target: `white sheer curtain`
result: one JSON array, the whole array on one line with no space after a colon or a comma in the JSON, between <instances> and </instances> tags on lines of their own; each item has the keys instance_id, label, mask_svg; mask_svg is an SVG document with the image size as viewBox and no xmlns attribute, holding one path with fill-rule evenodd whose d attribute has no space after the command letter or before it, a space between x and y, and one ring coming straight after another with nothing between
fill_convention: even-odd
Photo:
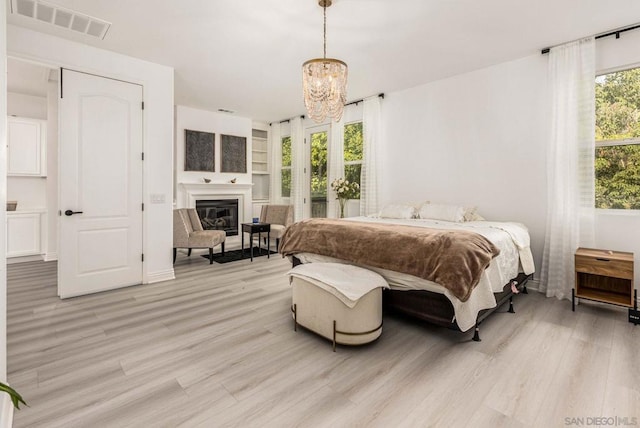
<instances>
[{"instance_id":1,"label":"white sheer curtain","mask_svg":"<svg viewBox=\"0 0 640 428\"><path fill-rule=\"evenodd\" d=\"M331 133L329 141L329 160L328 164L327 191L328 198L327 215L328 218L335 218L339 217L339 204L337 201L335 192L331 188L331 184L335 179L344 177L344 122L342 118L340 121L331 124Z\"/></svg>"},{"instance_id":2,"label":"white sheer curtain","mask_svg":"<svg viewBox=\"0 0 640 428\"><path fill-rule=\"evenodd\" d=\"M574 262L574 252L580 246L594 246L594 204L595 108L595 41L592 37L550 49L549 70L552 107L552 125L547 154L548 174L547 226L541 278L541 289L548 297L569 298L575 281Z\"/></svg>"},{"instance_id":3,"label":"white sheer curtain","mask_svg":"<svg viewBox=\"0 0 640 428\"><path fill-rule=\"evenodd\" d=\"M270 131L269 145L271 150L270 153L270 164L271 168L270 175L270 204L282 204L281 185L282 150L281 135L281 127L280 123L272 123Z\"/></svg>"},{"instance_id":4,"label":"white sheer curtain","mask_svg":"<svg viewBox=\"0 0 640 428\"><path fill-rule=\"evenodd\" d=\"M297 221L304 219L304 199L305 195L304 182L304 147L302 118L297 117L290 120L291 130L292 167L291 199L291 203L294 207L294 220Z\"/></svg>"},{"instance_id":5,"label":"white sheer curtain","mask_svg":"<svg viewBox=\"0 0 640 428\"><path fill-rule=\"evenodd\" d=\"M361 188L360 215L366 215L374 213L378 211L379 176L379 165L378 156L380 151L381 137L381 114L380 97L376 96L364 100L363 115L363 158L361 176Z\"/></svg>"}]
</instances>

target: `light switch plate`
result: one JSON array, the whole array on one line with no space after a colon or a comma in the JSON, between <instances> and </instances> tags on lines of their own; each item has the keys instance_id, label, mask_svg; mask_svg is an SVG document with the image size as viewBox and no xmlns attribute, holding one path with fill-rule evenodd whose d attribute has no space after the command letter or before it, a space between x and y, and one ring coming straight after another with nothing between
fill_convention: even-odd
<instances>
[{"instance_id":1,"label":"light switch plate","mask_svg":"<svg viewBox=\"0 0 640 428\"><path fill-rule=\"evenodd\" d=\"M160 204L165 203L165 194L151 194L150 197L150 202L153 204Z\"/></svg>"}]
</instances>

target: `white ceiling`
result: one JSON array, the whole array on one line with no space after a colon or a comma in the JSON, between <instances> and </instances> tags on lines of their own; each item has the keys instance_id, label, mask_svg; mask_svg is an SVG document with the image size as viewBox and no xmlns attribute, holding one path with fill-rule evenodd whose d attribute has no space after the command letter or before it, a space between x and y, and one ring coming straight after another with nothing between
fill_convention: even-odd
<instances>
[{"instance_id":1,"label":"white ceiling","mask_svg":"<svg viewBox=\"0 0 640 428\"><path fill-rule=\"evenodd\" d=\"M322 56L322 8L312 0L51 0L49 2L113 23L104 40L76 33L18 15L8 13L8 22L91 45L175 67L175 103L210 110L222 108L234 110L238 115L266 121L274 121L305 113L301 92L301 65L305 60ZM327 11L327 55L345 61L349 66L348 101L383 92L395 91L502 62L538 53L543 48L640 22L640 0L631 0L336 0Z\"/></svg>"}]
</instances>

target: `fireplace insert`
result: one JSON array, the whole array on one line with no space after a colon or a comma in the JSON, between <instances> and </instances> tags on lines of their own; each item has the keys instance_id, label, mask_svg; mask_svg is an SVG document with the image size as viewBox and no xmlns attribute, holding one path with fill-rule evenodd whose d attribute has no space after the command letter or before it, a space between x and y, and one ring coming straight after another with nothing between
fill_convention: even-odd
<instances>
[{"instance_id":1,"label":"fireplace insert","mask_svg":"<svg viewBox=\"0 0 640 428\"><path fill-rule=\"evenodd\" d=\"M224 230L227 236L238 235L238 199L219 199L217 200L196 200L196 209L200 218L204 230Z\"/></svg>"}]
</instances>

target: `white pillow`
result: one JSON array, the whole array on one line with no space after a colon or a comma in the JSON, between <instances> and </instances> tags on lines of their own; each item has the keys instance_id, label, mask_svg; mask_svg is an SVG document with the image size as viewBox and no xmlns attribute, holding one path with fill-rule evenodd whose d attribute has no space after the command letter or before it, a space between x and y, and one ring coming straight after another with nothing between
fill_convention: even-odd
<instances>
[{"instance_id":1,"label":"white pillow","mask_svg":"<svg viewBox=\"0 0 640 428\"><path fill-rule=\"evenodd\" d=\"M472 215L471 214L467 220L467 216L465 216L465 221L485 221L487 220L476 212L475 211Z\"/></svg>"},{"instance_id":2,"label":"white pillow","mask_svg":"<svg viewBox=\"0 0 640 428\"><path fill-rule=\"evenodd\" d=\"M483 221L485 220L482 216L477 213L477 207L473 206L471 207L465 207L464 217L464 221L466 222L471 221Z\"/></svg>"},{"instance_id":3,"label":"white pillow","mask_svg":"<svg viewBox=\"0 0 640 428\"><path fill-rule=\"evenodd\" d=\"M382 218L408 219L416 218L416 208L411 205L391 204L385 206L381 211L379 216Z\"/></svg>"},{"instance_id":4,"label":"white pillow","mask_svg":"<svg viewBox=\"0 0 640 428\"><path fill-rule=\"evenodd\" d=\"M445 220L455 222L460 222L464 221L465 208L461 206L441 204L424 204L420 209L419 214L419 218L424 219Z\"/></svg>"}]
</instances>

